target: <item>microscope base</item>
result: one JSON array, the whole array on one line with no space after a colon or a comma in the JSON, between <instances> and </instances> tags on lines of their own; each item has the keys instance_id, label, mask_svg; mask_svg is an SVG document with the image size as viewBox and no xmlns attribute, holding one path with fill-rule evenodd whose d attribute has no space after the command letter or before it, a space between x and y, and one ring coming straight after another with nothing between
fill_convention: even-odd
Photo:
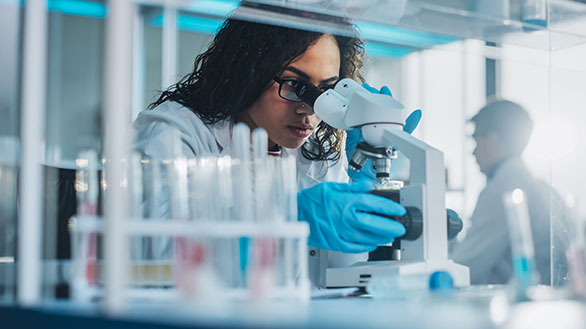
<instances>
[{"instance_id":1,"label":"microscope base","mask_svg":"<svg viewBox=\"0 0 586 329\"><path fill-rule=\"evenodd\" d=\"M326 271L326 287L331 288L354 287L366 287L370 279L375 276L382 275L399 275L422 274L430 274L436 271L448 271L453 277L455 286L469 286L469 268L446 259L447 260L435 261L381 261L359 262L348 267L334 268L328 268Z\"/></svg>"}]
</instances>

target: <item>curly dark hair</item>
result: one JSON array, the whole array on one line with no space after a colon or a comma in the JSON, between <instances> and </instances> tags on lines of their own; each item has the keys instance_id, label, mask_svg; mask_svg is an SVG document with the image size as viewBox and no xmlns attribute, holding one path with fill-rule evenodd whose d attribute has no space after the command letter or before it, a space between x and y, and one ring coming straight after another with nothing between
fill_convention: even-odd
<instances>
[{"instance_id":1,"label":"curly dark hair","mask_svg":"<svg viewBox=\"0 0 586 329\"><path fill-rule=\"evenodd\" d=\"M193 72L185 76L177 83L161 93L160 97L147 108L152 109L166 101L175 101L190 109L205 123L212 124L225 119L232 119L236 114L249 108L271 84L274 76L278 75L295 59L306 51L309 46L321 37L324 33L271 25L228 18L224 23L207 50L196 57ZM302 146L302 155L309 160L339 160L344 132L336 129L322 121L314 133ZM358 37L334 35L340 50L341 64L339 78L350 78L363 82L360 72L364 59L364 44ZM343 19L344 24L355 32L353 25L349 20Z\"/></svg>"}]
</instances>

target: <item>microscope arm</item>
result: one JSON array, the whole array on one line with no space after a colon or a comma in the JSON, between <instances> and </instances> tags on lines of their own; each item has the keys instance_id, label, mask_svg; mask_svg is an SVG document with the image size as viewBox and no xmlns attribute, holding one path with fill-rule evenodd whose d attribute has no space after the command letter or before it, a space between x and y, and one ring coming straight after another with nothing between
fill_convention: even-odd
<instances>
[{"instance_id":1,"label":"microscope arm","mask_svg":"<svg viewBox=\"0 0 586 329\"><path fill-rule=\"evenodd\" d=\"M372 145L381 145L392 146L398 150L410 160L410 178L409 185L401 193L407 196L410 188L417 189L422 189L422 210L424 221L423 237L426 242L424 248L425 259L435 260L447 259L447 237L445 194L445 178L443 153L418 139L392 125L381 125L374 124L362 126L362 132L366 142Z\"/></svg>"},{"instance_id":2,"label":"microscope arm","mask_svg":"<svg viewBox=\"0 0 586 329\"><path fill-rule=\"evenodd\" d=\"M369 144L375 147L387 147L391 146L399 151L410 160L410 184L425 184L430 183L444 184L443 178L445 174L443 170L443 153L400 129L393 125L375 124L366 124L361 128L365 141Z\"/></svg>"}]
</instances>

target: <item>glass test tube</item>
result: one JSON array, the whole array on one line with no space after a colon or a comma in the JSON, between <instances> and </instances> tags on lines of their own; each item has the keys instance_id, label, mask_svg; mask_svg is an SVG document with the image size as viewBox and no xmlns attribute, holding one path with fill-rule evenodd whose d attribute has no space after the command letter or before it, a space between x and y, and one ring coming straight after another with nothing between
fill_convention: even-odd
<instances>
[{"instance_id":1,"label":"glass test tube","mask_svg":"<svg viewBox=\"0 0 586 329\"><path fill-rule=\"evenodd\" d=\"M234 153L237 163L234 170L235 182L234 186L236 215L235 220L242 222L253 222L253 216L252 178L251 155L251 134L247 125L242 123L234 125L233 132L233 143ZM247 279L247 273L251 256L249 255L250 249L250 237L243 236L238 238L238 244L236 250L234 264L239 264L239 276L235 285L240 287L245 286Z\"/></svg>"},{"instance_id":2,"label":"glass test tube","mask_svg":"<svg viewBox=\"0 0 586 329\"><path fill-rule=\"evenodd\" d=\"M253 154L254 168L254 188L255 220L264 222L272 221L270 207L271 207L270 190L274 175L274 171L270 171L273 158L268 158L268 134L263 128L257 128L252 133ZM251 293L256 296L265 296L274 285L275 274L274 271L275 264L274 255L274 242L272 238L259 237L254 244L254 267L249 282Z\"/></svg>"},{"instance_id":3,"label":"glass test tube","mask_svg":"<svg viewBox=\"0 0 586 329\"><path fill-rule=\"evenodd\" d=\"M72 292L75 299L85 299L83 290L89 285L95 285L97 280L97 234L94 232L87 232L81 231L73 234L72 258L76 260L75 273L72 284L73 284ZM75 188L78 201L78 213L80 220L84 220L83 217L94 217L97 215L98 199L98 188L99 184L98 175L98 167L97 152L94 150L86 150L81 152L79 156L76 160L76 168L77 166Z\"/></svg>"},{"instance_id":4,"label":"glass test tube","mask_svg":"<svg viewBox=\"0 0 586 329\"><path fill-rule=\"evenodd\" d=\"M297 216L297 189L296 166L296 159L292 156L280 158L282 171L284 200L285 221L291 223L296 223L298 219ZM294 243L293 239L287 238L283 240L283 249L282 266L277 267L282 270L281 274L284 279L284 286L291 288L294 286L297 273L295 263L296 259L294 251Z\"/></svg>"},{"instance_id":5,"label":"glass test tube","mask_svg":"<svg viewBox=\"0 0 586 329\"><path fill-rule=\"evenodd\" d=\"M566 256L571 283L572 292L574 296L581 297L586 296L586 245L584 237L586 232L585 229L584 221L580 219L576 219L575 224L575 235L572 240L573 240L566 251Z\"/></svg>"},{"instance_id":6,"label":"glass test tube","mask_svg":"<svg viewBox=\"0 0 586 329\"><path fill-rule=\"evenodd\" d=\"M520 189L516 189L511 192L507 193L503 196L503 200L506 212L511 244L514 272L515 277L518 290L518 299L527 299L527 289L538 282L538 275L535 270L534 255L535 255L529 213L526 198L526 194Z\"/></svg>"}]
</instances>

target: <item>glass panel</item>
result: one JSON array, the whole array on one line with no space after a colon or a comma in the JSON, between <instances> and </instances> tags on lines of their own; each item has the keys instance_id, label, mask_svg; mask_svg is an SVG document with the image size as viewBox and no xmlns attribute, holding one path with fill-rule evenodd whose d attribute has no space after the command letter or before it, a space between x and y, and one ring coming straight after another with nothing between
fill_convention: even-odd
<instances>
[{"instance_id":1,"label":"glass panel","mask_svg":"<svg viewBox=\"0 0 586 329\"><path fill-rule=\"evenodd\" d=\"M16 252L17 191L17 180L19 137L19 118L18 99L20 86L19 69L21 55L19 45L21 33L21 8L18 1L1 1L0 8L0 41L3 46L0 50L0 107L0 252L0 301L12 301L15 293L15 272L14 259Z\"/></svg>"},{"instance_id":2,"label":"glass panel","mask_svg":"<svg viewBox=\"0 0 586 329\"><path fill-rule=\"evenodd\" d=\"M77 213L77 203L75 191L75 160L81 151L91 149L101 154L103 90L104 19L106 11L105 5L100 2L78 1L49 1L48 58L47 65L47 102L45 158L44 175L45 175L43 257L44 261L43 280L43 298L61 298L69 296L69 289L66 279L69 273L68 261L71 256L69 225L71 218Z\"/></svg>"},{"instance_id":3,"label":"glass panel","mask_svg":"<svg viewBox=\"0 0 586 329\"><path fill-rule=\"evenodd\" d=\"M143 105L140 110L144 109L155 100L161 90L166 89L162 84L162 22L163 12L161 7L141 7L141 22L143 29L143 41L144 43L142 47L143 51L140 55L143 59L144 63L144 80L139 82L144 86Z\"/></svg>"},{"instance_id":4,"label":"glass panel","mask_svg":"<svg viewBox=\"0 0 586 329\"><path fill-rule=\"evenodd\" d=\"M223 21L221 18L198 17L189 12L181 11L178 17L178 25L179 29L178 42L178 75L181 77L192 72L194 68L195 57L205 51L211 42L216 31L220 28Z\"/></svg>"},{"instance_id":5,"label":"glass panel","mask_svg":"<svg viewBox=\"0 0 586 329\"><path fill-rule=\"evenodd\" d=\"M586 29L583 28L586 11L585 5L569 1L524 0L468 1L446 0L438 1L422 0L400 1L308 1L294 0L288 1L252 0L248 6L235 13L243 18L251 18L274 24L283 24L284 20L289 25L308 29L341 30L334 24L328 24L324 15L341 16L348 16L357 21L359 26L364 22L368 26L413 34L419 32L433 34L436 38L447 37L462 39L475 39L499 43L505 43L546 50L562 48L580 44L586 41ZM304 10L322 15L305 15ZM362 36L368 40L374 36L367 33ZM545 34L543 28L549 24L549 28ZM390 28L390 25L408 30ZM392 38L385 41L393 42Z\"/></svg>"},{"instance_id":6,"label":"glass panel","mask_svg":"<svg viewBox=\"0 0 586 329\"><path fill-rule=\"evenodd\" d=\"M586 194L583 188L586 180L582 164L586 159L586 133L583 128L583 123L585 119L586 97L581 87L586 83L586 64L583 60L586 55L586 44L556 51L551 54L551 66L549 74L550 110L547 126L548 133L544 135L542 150L550 155L551 161L551 185L557 191L559 196L553 196L551 217L552 225L552 280L557 281L566 280L564 268L564 252L568 246L576 247L584 249L584 221L586 217ZM572 271L576 264L571 261L578 260L570 257L568 265ZM567 207L559 207L560 201ZM575 283L581 279L573 277ZM582 273L582 281L586 273Z\"/></svg>"}]
</instances>

